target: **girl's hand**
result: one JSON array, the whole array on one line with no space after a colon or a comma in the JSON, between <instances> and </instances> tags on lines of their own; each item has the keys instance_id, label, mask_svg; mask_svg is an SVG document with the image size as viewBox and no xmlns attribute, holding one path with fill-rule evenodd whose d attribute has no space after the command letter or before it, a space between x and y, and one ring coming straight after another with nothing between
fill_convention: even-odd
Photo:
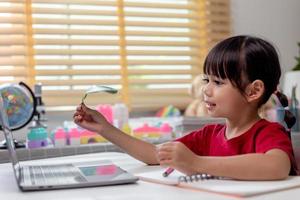
<instances>
[{"instance_id":1,"label":"girl's hand","mask_svg":"<svg viewBox=\"0 0 300 200\"><path fill-rule=\"evenodd\" d=\"M157 147L157 155L160 165L171 167L188 175L191 175L195 173L194 167L195 167L193 163L194 163L198 156L194 153L188 148L183 144L180 142L167 142Z\"/></svg>"},{"instance_id":2,"label":"girl's hand","mask_svg":"<svg viewBox=\"0 0 300 200\"><path fill-rule=\"evenodd\" d=\"M96 132L100 134L109 127L112 125L108 122L107 121L104 116L95 110L93 110L87 107L83 104L81 104L77 107L76 111L73 116L73 119L75 123L83 128L91 131Z\"/></svg>"}]
</instances>

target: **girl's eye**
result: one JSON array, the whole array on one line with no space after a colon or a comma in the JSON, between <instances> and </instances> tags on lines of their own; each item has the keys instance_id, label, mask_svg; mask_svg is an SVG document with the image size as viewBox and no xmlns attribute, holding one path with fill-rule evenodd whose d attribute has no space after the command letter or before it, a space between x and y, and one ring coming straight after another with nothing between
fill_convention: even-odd
<instances>
[{"instance_id":1,"label":"girl's eye","mask_svg":"<svg viewBox=\"0 0 300 200\"><path fill-rule=\"evenodd\" d=\"M214 83L217 85L222 85L224 83L218 80L214 80Z\"/></svg>"},{"instance_id":2,"label":"girl's eye","mask_svg":"<svg viewBox=\"0 0 300 200\"><path fill-rule=\"evenodd\" d=\"M209 79L207 78L203 78L202 81L204 83L208 83L209 81Z\"/></svg>"}]
</instances>

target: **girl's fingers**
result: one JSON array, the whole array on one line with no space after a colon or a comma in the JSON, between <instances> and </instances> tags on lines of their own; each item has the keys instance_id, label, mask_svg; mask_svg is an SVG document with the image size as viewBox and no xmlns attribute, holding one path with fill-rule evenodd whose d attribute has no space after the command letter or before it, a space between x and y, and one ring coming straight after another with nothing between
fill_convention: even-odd
<instances>
[{"instance_id":1,"label":"girl's fingers","mask_svg":"<svg viewBox=\"0 0 300 200\"><path fill-rule=\"evenodd\" d=\"M164 144L160 146L156 149L159 151L165 151L169 152L173 151L173 145L168 144Z\"/></svg>"},{"instance_id":2,"label":"girl's fingers","mask_svg":"<svg viewBox=\"0 0 300 200\"><path fill-rule=\"evenodd\" d=\"M169 153L165 152L158 152L157 156L159 160L167 159L171 159L172 157L173 156Z\"/></svg>"},{"instance_id":3,"label":"girl's fingers","mask_svg":"<svg viewBox=\"0 0 300 200\"><path fill-rule=\"evenodd\" d=\"M81 104L77 106L76 110L80 112L87 112L91 110L84 104L82 102Z\"/></svg>"},{"instance_id":4,"label":"girl's fingers","mask_svg":"<svg viewBox=\"0 0 300 200\"><path fill-rule=\"evenodd\" d=\"M81 122L82 120L82 116L81 115L77 115L73 117L75 122Z\"/></svg>"},{"instance_id":5,"label":"girl's fingers","mask_svg":"<svg viewBox=\"0 0 300 200\"><path fill-rule=\"evenodd\" d=\"M164 146L172 146L172 143L174 142L168 142L164 143L160 145L161 147Z\"/></svg>"},{"instance_id":6,"label":"girl's fingers","mask_svg":"<svg viewBox=\"0 0 300 200\"><path fill-rule=\"evenodd\" d=\"M162 166L171 166L172 164L172 160L162 160L158 163Z\"/></svg>"},{"instance_id":7,"label":"girl's fingers","mask_svg":"<svg viewBox=\"0 0 300 200\"><path fill-rule=\"evenodd\" d=\"M73 118L78 117L76 116L80 116L82 119L84 115L84 113L80 112L76 112L73 114Z\"/></svg>"},{"instance_id":8,"label":"girl's fingers","mask_svg":"<svg viewBox=\"0 0 300 200\"><path fill-rule=\"evenodd\" d=\"M82 104L81 104L77 106L76 111L82 111Z\"/></svg>"},{"instance_id":9,"label":"girl's fingers","mask_svg":"<svg viewBox=\"0 0 300 200\"><path fill-rule=\"evenodd\" d=\"M76 117L80 114L76 112L76 113L73 114L73 119L75 119L75 117Z\"/></svg>"}]
</instances>

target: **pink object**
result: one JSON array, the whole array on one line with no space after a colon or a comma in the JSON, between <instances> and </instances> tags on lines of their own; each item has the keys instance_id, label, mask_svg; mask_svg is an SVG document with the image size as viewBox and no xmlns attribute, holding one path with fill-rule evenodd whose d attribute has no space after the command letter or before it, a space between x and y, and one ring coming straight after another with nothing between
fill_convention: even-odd
<instances>
[{"instance_id":1,"label":"pink object","mask_svg":"<svg viewBox=\"0 0 300 200\"><path fill-rule=\"evenodd\" d=\"M106 120L112 124L113 124L113 109L111 105L107 104L102 104L104 105L98 105L96 108L97 111L103 115L106 119Z\"/></svg>"},{"instance_id":2,"label":"pink object","mask_svg":"<svg viewBox=\"0 0 300 200\"><path fill-rule=\"evenodd\" d=\"M80 138L80 133L77 128L73 128L69 130L69 138Z\"/></svg>"},{"instance_id":3,"label":"pink object","mask_svg":"<svg viewBox=\"0 0 300 200\"><path fill-rule=\"evenodd\" d=\"M101 166L97 167L97 169L96 170L98 175L111 175L116 173L117 169L118 168L114 165L104 165L106 166Z\"/></svg>"},{"instance_id":4,"label":"pink object","mask_svg":"<svg viewBox=\"0 0 300 200\"><path fill-rule=\"evenodd\" d=\"M100 135L94 132L89 131L87 130L83 130L81 133L81 139L80 137L81 143L82 144L87 144L92 143L105 142L106 140Z\"/></svg>"},{"instance_id":5,"label":"pink object","mask_svg":"<svg viewBox=\"0 0 300 200\"><path fill-rule=\"evenodd\" d=\"M169 168L171 167L167 168L167 170L162 174L164 178L165 177L166 177L170 175L174 170L174 168Z\"/></svg>"},{"instance_id":6,"label":"pink object","mask_svg":"<svg viewBox=\"0 0 300 200\"><path fill-rule=\"evenodd\" d=\"M77 128L73 128L69 130L68 137L68 142L67 142L68 144L73 146L78 145L80 145L80 136L81 138L79 130Z\"/></svg>"},{"instance_id":7,"label":"pink object","mask_svg":"<svg viewBox=\"0 0 300 200\"><path fill-rule=\"evenodd\" d=\"M141 134L148 133L154 133L152 132L163 134L170 134L172 131L173 130L171 126L167 123L162 124L160 128L149 126L146 122L142 127L134 129L134 133L143 133Z\"/></svg>"},{"instance_id":8,"label":"pink object","mask_svg":"<svg viewBox=\"0 0 300 200\"><path fill-rule=\"evenodd\" d=\"M62 128L58 128L55 132L54 137L55 141L57 139L66 139L67 137L67 132L64 132L66 131Z\"/></svg>"},{"instance_id":9,"label":"pink object","mask_svg":"<svg viewBox=\"0 0 300 200\"><path fill-rule=\"evenodd\" d=\"M167 134L171 133L173 129L168 123L163 123L165 124L162 124L161 128L160 126L160 131L163 133L167 133Z\"/></svg>"},{"instance_id":10,"label":"pink object","mask_svg":"<svg viewBox=\"0 0 300 200\"><path fill-rule=\"evenodd\" d=\"M146 122L142 127L134 129L134 132L136 133L140 133L155 132L160 132L160 128L154 127L149 126Z\"/></svg>"},{"instance_id":11,"label":"pink object","mask_svg":"<svg viewBox=\"0 0 300 200\"><path fill-rule=\"evenodd\" d=\"M83 130L80 134L81 137L88 137L92 136L96 136L99 135L94 132L92 132L88 130Z\"/></svg>"},{"instance_id":12,"label":"pink object","mask_svg":"<svg viewBox=\"0 0 300 200\"><path fill-rule=\"evenodd\" d=\"M162 124L161 127L159 127L149 126L146 122L142 127L134 129L133 132L137 137L152 137L159 138L167 140L171 140L172 138L172 130L173 130L171 126L167 123Z\"/></svg>"},{"instance_id":13,"label":"pink object","mask_svg":"<svg viewBox=\"0 0 300 200\"><path fill-rule=\"evenodd\" d=\"M67 145L68 135L67 137L67 133L63 128L59 128L55 131L54 136L54 138L53 138L55 146L63 146Z\"/></svg>"}]
</instances>

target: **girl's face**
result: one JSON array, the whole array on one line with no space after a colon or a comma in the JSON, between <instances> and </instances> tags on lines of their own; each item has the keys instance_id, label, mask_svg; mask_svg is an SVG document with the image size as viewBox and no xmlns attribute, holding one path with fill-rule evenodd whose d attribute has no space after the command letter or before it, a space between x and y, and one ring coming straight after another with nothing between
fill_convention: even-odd
<instances>
[{"instance_id":1,"label":"girl's face","mask_svg":"<svg viewBox=\"0 0 300 200\"><path fill-rule=\"evenodd\" d=\"M212 117L221 117L225 118L232 119L239 117L243 113L243 109L247 106L247 100L240 92L237 88L233 86L231 82L227 79L221 79L215 76L208 75L204 75L203 79L204 83L203 92L204 96L204 100L208 113Z\"/></svg>"}]
</instances>

